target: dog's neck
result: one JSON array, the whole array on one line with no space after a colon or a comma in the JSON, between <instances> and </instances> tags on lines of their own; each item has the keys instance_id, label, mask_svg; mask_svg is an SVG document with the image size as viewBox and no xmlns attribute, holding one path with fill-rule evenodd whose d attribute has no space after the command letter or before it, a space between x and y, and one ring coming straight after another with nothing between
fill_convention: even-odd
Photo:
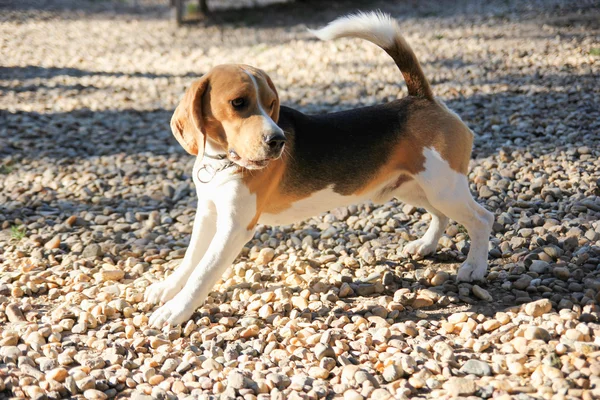
<instances>
[{"instance_id":1,"label":"dog's neck","mask_svg":"<svg viewBox=\"0 0 600 400\"><path fill-rule=\"evenodd\" d=\"M227 160L227 153L222 150L218 150L214 144L207 140L205 145L204 154L205 162L210 162Z\"/></svg>"},{"instance_id":2,"label":"dog's neck","mask_svg":"<svg viewBox=\"0 0 600 400\"><path fill-rule=\"evenodd\" d=\"M195 168L198 179L201 183L208 183L212 181L216 175L225 170L235 166L235 164L227 158L227 153L219 150L207 140L205 146L203 157L197 159Z\"/></svg>"}]
</instances>

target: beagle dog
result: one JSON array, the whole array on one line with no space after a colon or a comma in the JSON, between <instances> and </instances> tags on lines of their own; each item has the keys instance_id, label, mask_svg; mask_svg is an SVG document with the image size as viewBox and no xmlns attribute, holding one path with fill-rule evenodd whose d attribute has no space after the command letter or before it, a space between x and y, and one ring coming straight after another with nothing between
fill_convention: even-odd
<instances>
[{"instance_id":1,"label":"beagle dog","mask_svg":"<svg viewBox=\"0 0 600 400\"><path fill-rule=\"evenodd\" d=\"M176 325L185 322L204 301L213 287L253 235L256 224L278 225L293 223L332 209L368 200L380 203L395 198L427 210L431 215L431 223L423 237L406 245L403 250L405 255L425 256L434 252L450 218L465 226L472 241L467 258L458 271L457 280L466 282L482 280L487 270L488 242L494 216L477 203L470 194L467 173L474 135L460 118L434 97L430 86L413 51L402 36L397 22L388 15L380 13L361 13L338 19L313 34L323 40L347 37L363 38L379 46L392 57L406 81L409 96L389 103L322 115L308 115L280 105L276 88L265 71L245 65L219 65L188 88L171 121L172 133L187 152L197 156L193 171L198 203L190 245L180 266L162 282L152 284L145 292L145 301L152 303L165 303L149 318L151 326Z\"/></svg>"}]
</instances>

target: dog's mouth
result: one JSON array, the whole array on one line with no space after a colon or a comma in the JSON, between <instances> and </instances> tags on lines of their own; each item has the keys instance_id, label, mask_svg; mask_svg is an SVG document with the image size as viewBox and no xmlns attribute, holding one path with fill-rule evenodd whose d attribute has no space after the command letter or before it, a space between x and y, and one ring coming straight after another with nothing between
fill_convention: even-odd
<instances>
[{"instance_id":1,"label":"dog's mouth","mask_svg":"<svg viewBox=\"0 0 600 400\"><path fill-rule=\"evenodd\" d=\"M244 168L252 170L256 170L265 168L271 160L272 159L254 160L247 160L239 159L241 160L232 161L238 165Z\"/></svg>"},{"instance_id":2,"label":"dog's mouth","mask_svg":"<svg viewBox=\"0 0 600 400\"><path fill-rule=\"evenodd\" d=\"M283 156L283 146L279 151L275 152L267 153L265 158L257 159L251 159L240 157L238 153L234 150L230 149L228 153L228 159L239 166L251 170L257 170L265 168L271 161L278 159Z\"/></svg>"}]
</instances>

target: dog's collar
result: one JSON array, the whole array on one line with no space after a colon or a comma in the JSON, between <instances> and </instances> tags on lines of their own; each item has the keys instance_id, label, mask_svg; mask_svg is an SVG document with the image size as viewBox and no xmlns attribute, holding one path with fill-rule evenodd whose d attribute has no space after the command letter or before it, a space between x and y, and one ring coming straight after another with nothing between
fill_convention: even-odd
<instances>
[{"instance_id":1,"label":"dog's collar","mask_svg":"<svg viewBox=\"0 0 600 400\"><path fill-rule=\"evenodd\" d=\"M227 158L227 154L225 153L220 154L212 155L205 153L204 153L203 157L212 159L217 160L224 160Z\"/></svg>"},{"instance_id":2,"label":"dog's collar","mask_svg":"<svg viewBox=\"0 0 600 400\"><path fill-rule=\"evenodd\" d=\"M212 155L204 153L203 158L208 158L215 161L210 161L207 163L203 163L198 170L197 175L199 181L204 184L208 183L215 177L217 173L232 167L236 164L227 159L227 155L225 153L221 154Z\"/></svg>"}]
</instances>

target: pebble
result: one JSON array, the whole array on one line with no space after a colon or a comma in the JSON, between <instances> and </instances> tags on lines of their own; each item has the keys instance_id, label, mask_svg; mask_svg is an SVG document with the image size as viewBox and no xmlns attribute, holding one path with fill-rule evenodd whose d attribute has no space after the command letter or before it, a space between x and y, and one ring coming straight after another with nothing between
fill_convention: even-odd
<instances>
[{"instance_id":1,"label":"pebble","mask_svg":"<svg viewBox=\"0 0 600 400\"><path fill-rule=\"evenodd\" d=\"M536 301L532 302L525 305L525 313L529 315L534 317L538 317L547 313L551 311L552 307L551 302L547 299L543 299Z\"/></svg>"},{"instance_id":2,"label":"pebble","mask_svg":"<svg viewBox=\"0 0 600 400\"><path fill-rule=\"evenodd\" d=\"M457 397L458 396L469 396L474 394L477 390L477 386L475 382L470 379L453 377L447 381L443 386L451 396Z\"/></svg>"},{"instance_id":3,"label":"pebble","mask_svg":"<svg viewBox=\"0 0 600 400\"><path fill-rule=\"evenodd\" d=\"M477 285L474 285L472 289L474 295L478 298L485 301L489 302L493 301L493 298L491 294L486 290Z\"/></svg>"},{"instance_id":4,"label":"pebble","mask_svg":"<svg viewBox=\"0 0 600 400\"><path fill-rule=\"evenodd\" d=\"M64 368L57 368L52 370L51 370L46 373L46 377L50 379L54 380L58 382L64 382L68 375L68 371Z\"/></svg>"},{"instance_id":5,"label":"pebble","mask_svg":"<svg viewBox=\"0 0 600 400\"><path fill-rule=\"evenodd\" d=\"M18 305L19 304L13 303L11 303L6 307L5 312L6 315L10 323L15 323L26 321L26 320L21 310Z\"/></svg>"},{"instance_id":6,"label":"pebble","mask_svg":"<svg viewBox=\"0 0 600 400\"><path fill-rule=\"evenodd\" d=\"M479 360L471 359L466 362L460 369L460 371L466 374L472 374L478 376L492 376L492 369L488 363Z\"/></svg>"},{"instance_id":7,"label":"pebble","mask_svg":"<svg viewBox=\"0 0 600 400\"><path fill-rule=\"evenodd\" d=\"M270 248L265 248L261 249L255 261L257 265L261 265L262 266L266 265L271 261L273 260L275 254L274 249Z\"/></svg>"},{"instance_id":8,"label":"pebble","mask_svg":"<svg viewBox=\"0 0 600 400\"><path fill-rule=\"evenodd\" d=\"M449 280L450 276L447 272L443 271L439 271L431 280L431 285L434 286L440 286L444 284L445 282Z\"/></svg>"},{"instance_id":9,"label":"pebble","mask_svg":"<svg viewBox=\"0 0 600 400\"><path fill-rule=\"evenodd\" d=\"M549 341L551 337L548 331L543 328L535 326L529 326L525 331L524 337L529 340L542 340L546 342L548 342Z\"/></svg>"},{"instance_id":10,"label":"pebble","mask_svg":"<svg viewBox=\"0 0 600 400\"><path fill-rule=\"evenodd\" d=\"M88 389L83 392L84 397L88 400L103 400L108 398L108 396L104 393L98 390L94 389Z\"/></svg>"},{"instance_id":11,"label":"pebble","mask_svg":"<svg viewBox=\"0 0 600 400\"><path fill-rule=\"evenodd\" d=\"M397 380L401 378L403 374L402 368L401 367L397 365L391 364L384 368L383 373L383 379L387 382L392 382Z\"/></svg>"}]
</instances>

